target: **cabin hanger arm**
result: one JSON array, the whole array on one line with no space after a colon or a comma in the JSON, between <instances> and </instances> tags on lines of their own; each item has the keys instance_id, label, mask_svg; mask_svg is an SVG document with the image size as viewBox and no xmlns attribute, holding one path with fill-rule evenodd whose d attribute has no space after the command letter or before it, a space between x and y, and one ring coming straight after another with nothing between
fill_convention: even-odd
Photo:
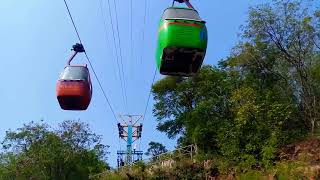
<instances>
[{"instance_id":1,"label":"cabin hanger arm","mask_svg":"<svg viewBox=\"0 0 320 180\"><path fill-rule=\"evenodd\" d=\"M175 1L176 1L180 3L185 3L189 8L194 9L194 7L192 5L189 1L190 0L173 0L173 6Z\"/></svg>"}]
</instances>

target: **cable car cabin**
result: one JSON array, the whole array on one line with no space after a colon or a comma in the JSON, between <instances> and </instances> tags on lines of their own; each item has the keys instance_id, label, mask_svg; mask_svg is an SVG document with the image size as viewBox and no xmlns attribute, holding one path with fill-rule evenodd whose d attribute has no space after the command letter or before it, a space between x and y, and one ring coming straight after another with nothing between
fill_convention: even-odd
<instances>
[{"instance_id":1,"label":"cable car cabin","mask_svg":"<svg viewBox=\"0 0 320 180\"><path fill-rule=\"evenodd\" d=\"M69 66L66 66L59 79L56 86L56 90L57 98L62 109L67 110L86 110L90 103L92 94L92 87L88 68L85 66L73 66L67 65Z\"/></svg>"},{"instance_id":2,"label":"cable car cabin","mask_svg":"<svg viewBox=\"0 0 320 180\"><path fill-rule=\"evenodd\" d=\"M207 29L205 25L205 21L201 20L197 11L193 9L187 8L171 7L166 9L161 20L160 25L158 32L158 46L156 54L156 60L157 66L161 74L165 75L186 76L192 76L198 72L203 62L206 53L207 43Z\"/></svg>"}]
</instances>

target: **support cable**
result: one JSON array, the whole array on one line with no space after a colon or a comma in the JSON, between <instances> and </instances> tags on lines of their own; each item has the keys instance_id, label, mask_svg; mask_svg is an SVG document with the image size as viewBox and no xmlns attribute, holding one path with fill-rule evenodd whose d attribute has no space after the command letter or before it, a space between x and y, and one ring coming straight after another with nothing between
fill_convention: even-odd
<instances>
[{"instance_id":1,"label":"support cable","mask_svg":"<svg viewBox=\"0 0 320 180\"><path fill-rule=\"evenodd\" d=\"M149 103L151 96L152 91L152 87L154 84L157 73L157 68L155 68L155 70L153 78L150 89L147 101L145 108L143 117L141 123L143 123L145 119L146 114L148 109ZM139 143L139 150L140 150L142 138L141 136Z\"/></svg>"},{"instance_id":2,"label":"support cable","mask_svg":"<svg viewBox=\"0 0 320 180\"><path fill-rule=\"evenodd\" d=\"M133 62L133 66L134 65L133 54L133 0L130 0L130 46L131 44L130 52L131 60L129 61ZM134 69L132 65L131 67L131 77L133 77L133 69Z\"/></svg>"},{"instance_id":3,"label":"support cable","mask_svg":"<svg viewBox=\"0 0 320 180\"><path fill-rule=\"evenodd\" d=\"M93 72L96 79L103 94L104 98L105 98L108 105L116 121L118 121L114 110L108 97L107 96L107 95L104 89L103 88L101 83L96 72L95 71L90 59L86 51L84 53L87 60ZM71 20L75 31L77 35L78 39L81 45L82 43L82 41L77 28L76 26L73 18L67 3L66 0L64 0L65 5L68 12L69 16Z\"/></svg>"},{"instance_id":4,"label":"support cable","mask_svg":"<svg viewBox=\"0 0 320 180\"><path fill-rule=\"evenodd\" d=\"M107 21L107 14L103 13L107 10L104 9L104 5L102 0L98 0L100 1L99 6L100 4L100 10L102 17L104 27L105 39L106 48L108 49L106 49L107 55L108 53L107 51L109 51L110 55L112 58L112 59L116 59L115 56L117 55L113 56L114 54L114 52L112 50L112 46L110 45L109 44L111 40L109 38L108 28ZM113 73L116 77L117 78L116 74L117 74L116 70L116 66L113 60L112 66L113 64L113 69L112 67ZM120 82L120 78L119 76L119 80Z\"/></svg>"},{"instance_id":5,"label":"support cable","mask_svg":"<svg viewBox=\"0 0 320 180\"><path fill-rule=\"evenodd\" d=\"M157 73L157 69L156 68L154 74L150 89L148 97L146 106L144 112L143 118L142 121L145 119L146 113L149 105L150 97L151 99L152 88L153 84L154 84Z\"/></svg>"},{"instance_id":6,"label":"support cable","mask_svg":"<svg viewBox=\"0 0 320 180\"><path fill-rule=\"evenodd\" d=\"M143 26L142 33L142 39L141 43L142 41L141 50L141 57L140 61L141 65L143 61L143 56L144 52L143 54L145 47L145 42L144 44L145 39L146 19L148 11L147 0L145 0L144 16Z\"/></svg>"},{"instance_id":7,"label":"support cable","mask_svg":"<svg viewBox=\"0 0 320 180\"><path fill-rule=\"evenodd\" d=\"M119 27L118 22L118 15L116 2L117 1L113 0L114 4L115 15L116 21L116 28L118 41L119 47L120 58L121 68L123 69L121 69L124 82L124 93L126 101L126 105L127 111L129 110L128 107L127 92L126 83L125 79L126 80L124 72L123 59L122 53L121 42Z\"/></svg>"},{"instance_id":8,"label":"support cable","mask_svg":"<svg viewBox=\"0 0 320 180\"><path fill-rule=\"evenodd\" d=\"M124 104L126 108L127 112L128 110L128 105L126 93L125 86L125 81L123 76L121 75L125 74L123 72L123 64L121 59L120 58L122 68L120 68L119 57L117 49L116 40L115 33L116 35L114 25L112 17L111 8L110 0L107 0L109 12L110 21L112 29L112 33L113 37L114 45L116 53L116 59L118 67L118 72L120 77L122 93L123 95ZM121 55L120 55L121 57L123 56ZM120 50L120 47L119 48Z\"/></svg>"},{"instance_id":9,"label":"support cable","mask_svg":"<svg viewBox=\"0 0 320 180\"><path fill-rule=\"evenodd\" d=\"M100 0L100 8L103 20L105 33L106 39L106 46L108 50L109 37L108 39L108 31L106 19L107 19L105 13L104 15L104 11L103 9L104 5L102 0ZM118 145L121 151L121 147L120 138L119 136ZM115 134L114 129L113 130L113 134ZM123 98L124 102L125 102L125 101ZM116 74L115 72L114 74Z\"/></svg>"}]
</instances>

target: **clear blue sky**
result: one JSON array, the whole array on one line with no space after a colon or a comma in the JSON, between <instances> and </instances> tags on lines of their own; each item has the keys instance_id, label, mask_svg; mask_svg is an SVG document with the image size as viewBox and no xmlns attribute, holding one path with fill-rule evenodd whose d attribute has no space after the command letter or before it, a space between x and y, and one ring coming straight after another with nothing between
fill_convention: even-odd
<instances>
[{"instance_id":1,"label":"clear blue sky","mask_svg":"<svg viewBox=\"0 0 320 180\"><path fill-rule=\"evenodd\" d=\"M70 54L70 49L77 39L64 5L63 0L2 0L0 6L0 59L1 65L0 76L2 80L0 86L0 115L1 119L0 138L2 139L7 129L15 129L32 120L37 121L43 119L54 127L61 121L69 119L80 119L90 124L91 128L97 133L103 135L103 143L110 145L110 156L109 162L114 166L116 161L116 151L119 147L116 123L95 79L93 79L94 92L92 101L88 110L84 112L73 112L61 110L55 96L55 87L58 76L64 67ZM133 59L131 59L130 47L130 0L116 0L118 9L118 21L119 25L124 69L128 99L128 111L124 108L116 61L109 16L107 6L103 6L103 11L106 16L107 28L107 37L104 30L103 17L101 13L99 0L68 0L69 5L80 33L83 43L106 92L117 114L128 113L143 114L150 88L155 65L154 55L156 46L158 22L164 9L171 5L171 0L147 0L148 8L146 27L143 26L144 0L135 0L133 7ZM249 6L262 2L258 0L194 0L193 3L203 19L207 21L209 36L208 52L204 63L215 65L219 60L228 56L231 49L239 40L240 25L245 23ZM157 141L166 145L169 149L173 149L175 145L175 140L170 140L163 134L156 131L156 122L152 114L152 107L153 103L151 100L144 124L141 150L145 149L150 141ZM76 57L75 63L87 63L83 54ZM143 27L145 31L145 41L142 43L142 33ZM158 74L157 79L163 78ZM126 145L122 143L122 150ZM104 4L108 1L102 0Z\"/></svg>"}]
</instances>

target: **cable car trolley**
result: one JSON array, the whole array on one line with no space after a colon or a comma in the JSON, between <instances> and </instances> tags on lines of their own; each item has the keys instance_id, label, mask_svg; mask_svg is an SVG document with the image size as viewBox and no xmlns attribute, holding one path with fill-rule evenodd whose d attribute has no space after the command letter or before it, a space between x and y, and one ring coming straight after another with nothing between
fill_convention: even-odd
<instances>
[{"instance_id":1,"label":"cable car trolley","mask_svg":"<svg viewBox=\"0 0 320 180\"><path fill-rule=\"evenodd\" d=\"M92 95L92 87L89 70L88 71L87 65L70 65L71 62L78 53L86 52L81 44L77 44L73 46L73 54L69 59L67 65L62 72L56 85L56 92L57 98L61 108L64 110L86 110L90 103Z\"/></svg>"},{"instance_id":2,"label":"cable car trolley","mask_svg":"<svg viewBox=\"0 0 320 180\"><path fill-rule=\"evenodd\" d=\"M191 76L196 74L201 67L206 53L208 37L207 33L206 22L202 20L197 12L188 0L173 0L172 7L167 8L164 12L159 26L158 35L158 45L156 53L156 62L161 74L165 75L182 76ZM175 1L186 4L189 8L177 7L174 6Z\"/></svg>"}]
</instances>

